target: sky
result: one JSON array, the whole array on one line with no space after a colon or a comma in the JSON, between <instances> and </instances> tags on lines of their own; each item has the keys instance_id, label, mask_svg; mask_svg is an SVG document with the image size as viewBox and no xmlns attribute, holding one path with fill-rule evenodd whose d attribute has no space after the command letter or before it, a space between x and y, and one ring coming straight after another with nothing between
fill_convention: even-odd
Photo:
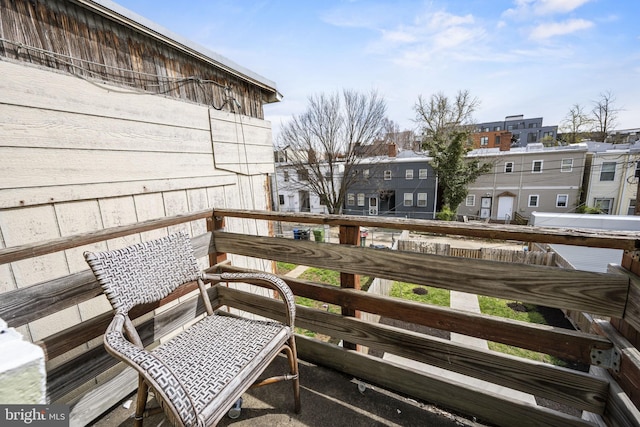
<instances>
[{"instance_id":1,"label":"sky","mask_svg":"<svg viewBox=\"0 0 640 427\"><path fill-rule=\"evenodd\" d=\"M618 110L616 129L640 128L640 0L442 0L422 1L400 0L192 0L185 2L170 0L115 0L118 4L274 82L283 97L282 102L265 105L265 118L271 122L276 140L280 128L293 116L305 112L310 96L335 93L347 89L365 93L375 90L387 101L387 117L404 129L416 129L414 107L420 95L425 99L438 92L453 98L459 90L467 90L481 102L473 118L477 123L503 120L505 116L522 114L526 117L544 117L543 125L561 125L573 105L579 104L589 112L602 93L610 92L615 100L613 107Z\"/></svg>"}]
</instances>

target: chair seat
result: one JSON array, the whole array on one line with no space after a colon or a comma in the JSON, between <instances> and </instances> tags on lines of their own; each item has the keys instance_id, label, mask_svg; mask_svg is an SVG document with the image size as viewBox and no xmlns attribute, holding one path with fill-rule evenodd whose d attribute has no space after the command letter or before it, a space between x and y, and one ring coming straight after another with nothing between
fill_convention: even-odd
<instances>
[{"instance_id":1,"label":"chair seat","mask_svg":"<svg viewBox=\"0 0 640 427\"><path fill-rule=\"evenodd\" d=\"M241 395L238 391L248 388L258 377L262 371L280 351L292 333L289 327L276 322L258 321L222 315L207 316L185 331L153 350L152 354L169 367L188 395L177 394L170 397L187 425L193 422L207 425L218 421ZM188 407L194 407L199 420L193 420L193 413ZM186 398L190 401L180 402Z\"/></svg>"}]
</instances>

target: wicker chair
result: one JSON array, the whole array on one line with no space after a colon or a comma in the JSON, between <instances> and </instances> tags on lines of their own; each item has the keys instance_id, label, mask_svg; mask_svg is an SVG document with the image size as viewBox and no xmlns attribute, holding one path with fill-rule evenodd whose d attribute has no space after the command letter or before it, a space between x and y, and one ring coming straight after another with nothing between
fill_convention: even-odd
<instances>
[{"instance_id":1,"label":"wicker chair","mask_svg":"<svg viewBox=\"0 0 640 427\"><path fill-rule=\"evenodd\" d=\"M153 391L162 409L173 424L183 426L214 426L236 403L248 388L292 379L296 412L300 411L298 368L294 335L295 304L292 292L284 282L275 276L264 273L227 273L219 275L201 273L195 259L189 237L182 232L163 238L112 251L94 253L86 251L85 258L113 307L115 315L104 336L105 347L110 354L136 369L140 376L135 416L137 426L141 426L149 389ZM128 314L135 305L158 302L181 285L197 280L207 315L172 339L151 350L146 350ZM215 312L208 297L205 281L216 285L221 282L261 283L277 290L285 303L287 324L274 321L257 321ZM256 382L266 367L283 350L288 356L290 370L288 374Z\"/></svg>"}]
</instances>

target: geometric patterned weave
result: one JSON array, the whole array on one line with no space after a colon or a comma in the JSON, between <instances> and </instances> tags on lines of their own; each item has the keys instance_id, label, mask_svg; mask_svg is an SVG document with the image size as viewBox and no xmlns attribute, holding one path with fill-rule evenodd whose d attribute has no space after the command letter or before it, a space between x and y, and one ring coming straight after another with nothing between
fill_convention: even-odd
<instances>
[{"instance_id":1,"label":"geometric patterned weave","mask_svg":"<svg viewBox=\"0 0 640 427\"><path fill-rule=\"evenodd\" d=\"M117 250L95 253L85 252L85 258L102 287L116 313L104 336L105 347L108 352L131 365L144 375L148 384L160 392L159 398L166 403L170 403L181 424L191 426L215 423L233 403L239 390L245 390L270 360L276 355L292 336L295 313L294 295L284 281L272 275L261 273L223 273L220 278L234 281L251 280L266 281L279 290L287 305L289 326L273 321L258 321L219 315L206 316L170 340L151 351L136 346L122 334L129 310L134 306L157 301L165 297L182 284L202 277L187 234L181 232L169 236Z\"/></svg>"},{"instance_id":2,"label":"geometric patterned weave","mask_svg":"<svg viewBox=\"0 0 640 427\"><path fill-rule=\"evenodd\" d=\"M105 343L110 353L127 360L147 372L176 408L183 423L188 426L201 424L197 415L218 396L224 397L225 388L231 380L239 376L248 364L266 356L279 348L291 334L291 329L277 322L257 321L218 315L206 317L185 331L150 352L132 345L117 329L120 325L111 326L105 336Z\"/></svg>"},{"instance_id":3,"label":"geometric patterned weave","mask_svg":"<svg viewBox=\"0 0 640 427\"><path fill-rule=\"evenodd\" d=\"M187 282L195 280L199 277L199 268L195 259L189 238L183 231L153 241L140 243L121 249L110 251L93 253L88 251L84 253L85 258L102 287L113 308L117 312L127 313L135 305L154 302L164 298L180 285Z\"/></svg>"}]
</instances>

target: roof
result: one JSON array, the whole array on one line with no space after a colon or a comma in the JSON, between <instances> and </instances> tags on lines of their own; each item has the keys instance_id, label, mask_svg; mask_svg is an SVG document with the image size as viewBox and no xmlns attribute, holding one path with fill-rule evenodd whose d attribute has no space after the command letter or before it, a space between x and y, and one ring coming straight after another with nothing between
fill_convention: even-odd
<instances>
[{"instance_id":1,"label":"roof","mask_svg":"<svg viewBox=\"0 0 640 427\"><path fill-rule=\"evenodd\" d=\"M610 215L576 214L562 214L538 212L532 212L530 224L536 226L560 228L586 228L595 230L640 231L640 216ZM623 250L616 249L596 248L554 244L549 244L550 248L575 268L579 270L598 272L606 272L609 264L621 264Z\"/></svg>"},{"instance_id":2,"label":"roof","mask_svg":"<svg viewBox=\"0 0 640 427\"><path fill-rule=\"evenodd\" d=\"M79 3L106 17L163 42L202 61L207 62L251 83L274 93L268 102L275 102L280 100L283 96L277 91L276 83L242 66L227 58L181 36L129 10L110 0L75 0Z\"/></svg>"},{"instance_id":3,"label":"roof","mask_svg":"<svg viewBox=\"0 0 640 427\"><path fill-rule=\"evenodd\" d=\"M539 143L533 143L523 147L514 147L509 150L500 151L500 147L475 149L471 151L466 155L469 157L498 156L519 155L546 153L570 152L583 151L587 151L588 147L586 143L581 143L563 146L546 147Z\"/></svg>"}]
</instances>

